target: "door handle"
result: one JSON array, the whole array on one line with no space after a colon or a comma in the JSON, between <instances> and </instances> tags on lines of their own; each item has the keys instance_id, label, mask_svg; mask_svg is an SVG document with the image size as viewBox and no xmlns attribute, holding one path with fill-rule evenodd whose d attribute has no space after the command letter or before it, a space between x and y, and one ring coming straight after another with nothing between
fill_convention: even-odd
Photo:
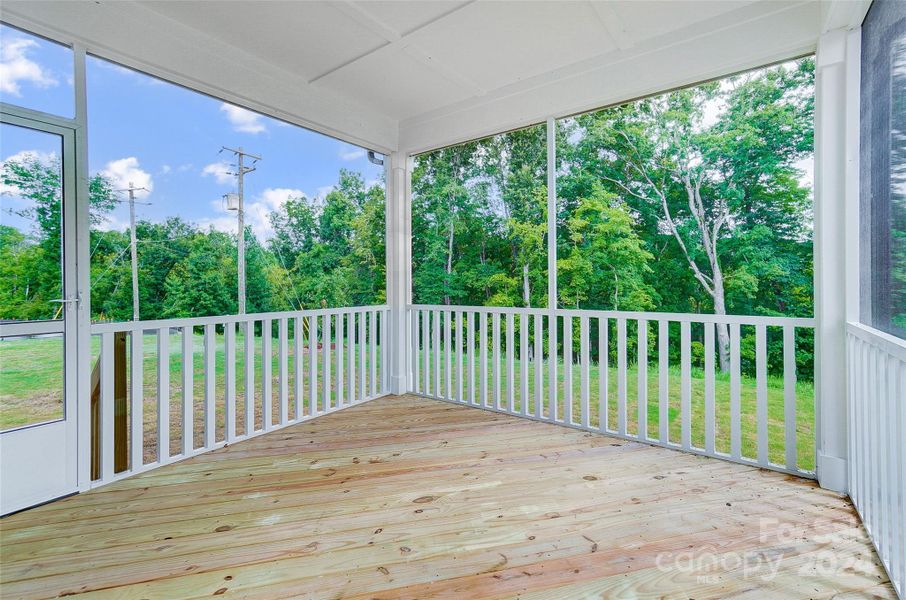
<instances>
[{"instance_id":1,"label":"door handle","mask_svg":"<svg viewBox=\"0 0 906 600\"><path fill-rule=\"evenodd\" d=\"M50 302L67 304L65 303L76 303L80 302L80 298L76 297L78 298L58 299L50 300Z\"/></svg>"}]
</instances>

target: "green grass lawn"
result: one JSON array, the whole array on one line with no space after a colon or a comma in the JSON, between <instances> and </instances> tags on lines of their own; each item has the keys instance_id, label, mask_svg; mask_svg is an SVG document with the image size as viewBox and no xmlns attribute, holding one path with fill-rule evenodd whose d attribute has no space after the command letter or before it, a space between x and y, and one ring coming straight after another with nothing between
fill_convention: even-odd
<instances>
[{"instance_id":1,"label":"green grass lawn","mask_svg":"<svg viewBox=\"0 0 906 600\"><path fill-rule=\"evenodd\" d=\"M62 418L62 393L63 359L61 338L33 338L0 341L0 430ZM157 453L156 443L158 392L157 335L143 336L143 409L145 462L153 461ZM170 336L169 373L171 453L179 453L182 447L182 411L183 397L182 336L175 334ZM205 377L204 360L204 336L196 333L193 337L193 369L194 447L203 446ZM225 348L223 335L215 335L215 440L225 439ZM238 433L245 431L245 341L241 331L236 338L236 420ZM271 345L271 411L272 423L278 423L280 414L278 342L275 335ZM263 422L261 337L255 337L255 427L260 430ZM295 386L295 359L290 338L288 358L289 417L294 416L296 409ZM303 359L304 373L301 413L309 415L309 357L306 345ZM323 348L318 349L318 380L316 387L318 410L323 410ZM343 343L344 375L343 398L348 402L348 347ZM370 346L365 347L365 379L371 390ZM96 362L100 349L100 337L92 336L92 365ZM329 391L332 405L337 401L336 378L332 377L332 386ZM335 377L337 348L334 343L331 352L331 371ZM380 352L376 352L376 379L380 383L381 373ZM358 355L356 347L356 395L360 393ZM127 351L127 372L131 373L131 352ZM131 407L131 387L127 386L127 394Z\"/></svg>"},{"instance_id":2,"label":"green grass lawn","mask_svg":"<svg viewBox=\"0 0 906 600\"><path fill-rule=\"evenodd\" d=\"M815 448L814 388L812 382L796 382L796 401L797 462L800 469L814 470ZM768 457L771 462L783 465L785 456L783 379L770 377L767 382L768 428ZM602 400L599 391L599 366L593 362L589 367L589 421L594 427L599 425L600 403L606 404L609 428L616 431L618 415L618 370L612 366L608 369L606 400ZM743 376L741 380L741 451L743 456L754 459L757 455L756 382L754 378ZM730 374L719 373L715 374L715 449L725 453L730 453ZM692 369L691 426L692 445L703 448L705 443L705 415L704 376L701 369ZM681 442L681 376L679 367L669 367L668 428L669 442ZM649 438L659 438L659 374L656 358L649 364L647 376L647 430ZM638 371L636 365L629 365L626 377L626 431L631 434L638 434ZM572 421L581 423L581 365L572 364ZM565 366L561 360L558 364L558 392L557 417L562 420L565 414ZM501 403L505 409L509 404L506 359L502 352L499 367ZM514 358L514 408L521 412L521 363ZM528 376L528 413L534 413L534 362L527 364ZM487 399L492 402L495 388L493 368L494 360L489 351L487 374ZM543 408L545 416L549 414L548 400L549 396L548 361L543 362ZM470 399L467 357L463 357L463 395ZM446 358L440 360L440 395L446 394ZM474 399L480 402L480 376L476 351ZM419 354L420 392L425 393L424 353ZM451 356L452 394L457 395L455 356ZM435 394L433 356L430 356L430 391Z\"/></svg>"},{"instance_id":3,"label":"green grass lawn","mask_svg":"<svg viewBox=\"0 0 906 600\"><path fill-rule=\"evenodd\" d=\"M0 341L0 430L61 417L62 409L62 345L60 337ZM157 401L157 339L154 334L143 337L143 384L146 462L156 455ZM814 470L814 390L811 382L799 382L796 387L798 467L807 470ZM170 387L171 453L178 453L182 446L182 372L181 335L172 335L170 342ZM768 378L768 419L769 459L776 463L784 463L784 396L782 379ZM751 458L756 457L756 381L744 376L741 383L742 454ZM204 429L204 338L199 334L194 336L193 365L193 385L195 446L200 447ZM730 451L729 376L718 372L715 383L716 407L716 449L725 453ZM225 352L223 335L216 338L215 375L216 440L223 440L225 435ZM704 447L704 381L702 371L692 369L692 443ZM669 370L669 397L668 428L670 442L680 442L680 372L672 366ZM648 436L657 438L659 429L659 377L657 365L654 360L647 373L648 401ZM237 372L236 377L237 431L245 431L244 339L240 332L236 341ZM635 364L627 369L627 432L635 434L638 428L638 374ZM617 369L612 367L609 371L606 407L610 429L617 428ZM597 363L589 366L590 408L589 420L594 425L599 424L599 372ZM262 426L261 377L261 338L255 338L256 429ZM272 376L271 413L274 424L279 418L277 342L275 338L272 344ZM576 364L572 368L573 421L581 420L580 390L581 366ZM295 415L295 359L290 341L288 360L289 414ZM565 404L563 362L558 365L558 416L563 419ZM516 409L521 411L520 362L514 360L514 396ZM501 358L500 379L501 401L505 407L508 403L505 356ZM302 414L308 414L308 358L306 354L304 364ZM528 412L534 412L534 362L529 362ZM494 394L493 358L489 355L487 396L490 400ZM446 390L446 362L444 358L440 364L441 392ZM545 410L548 396L548 365L543 363ZM99 353L100 338L92 338L92 354L95 360ZM456 367L451 366L452 392L457 393ZM464 391L468 395L468 370L464 363ZM323 355L319 352L319 379L323 378ZM381 377L380 352L377 352L377 378ZM336 370L336 351L332 350L332 370ZM316 388L320 406L323 381ZM476 367L474 385L479 386L480 376ZM331 388L330 393L335 403L336 390ZM348 364L344 364L344 374L348 379ZM370 360L370 349L366 349L366 361ZM344 344L344 363L348 355ZM366 378L370 376L370 365L366 370Z\"/></svg>"}]
</instances>

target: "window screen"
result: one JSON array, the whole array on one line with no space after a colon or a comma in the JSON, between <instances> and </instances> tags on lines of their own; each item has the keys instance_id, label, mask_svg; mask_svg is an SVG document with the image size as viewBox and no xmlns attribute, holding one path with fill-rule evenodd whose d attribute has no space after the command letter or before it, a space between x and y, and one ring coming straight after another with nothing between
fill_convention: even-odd
<instances>
[{"instance_id":1,"label":"window screen","mask_svg":"<svg viewBox=\"0 0 906 600\"><path fill-rule=\"evenodd\" d=\"M861 197L863 216L863 315L863 321L883 331L906 339L906 1L876 0L867 14L862 30L861 85Z\"/></svg>"}]
</instances>

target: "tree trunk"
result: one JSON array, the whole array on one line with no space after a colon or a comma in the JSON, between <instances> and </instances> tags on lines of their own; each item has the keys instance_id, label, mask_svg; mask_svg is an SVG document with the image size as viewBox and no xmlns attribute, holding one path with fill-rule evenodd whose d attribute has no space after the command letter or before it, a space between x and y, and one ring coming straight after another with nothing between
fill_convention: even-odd
<instances>
[{"instance_id":1,"label":"tree trunk","mask_svg":"<svg viewBox=\"0 0 906 600\"><path fill-rule=\"evenodd\" d=\"M730 343L729 338L729 331L728 324L717 324L717 341L719 357L719 363L721 372L728 372L730 367L729 348ZM713 294L714 314L719 315L726 315L726 309L722 276L722 272L719 268L714 271L713 282Z\"/></svg>"},{"instance_id":2,"label":"tree trunk","mask_svg":"<svg viewBox=\"0 0 906 600\"><path fill-rule=\"evenodd\" d=\"M450 306L451 300L449 293L449 287L452 270L452 260L454 237L454 223L451 218L449 231L447 253L445 289L445 304Z\"/></svg>"},{"instance_id":3,"label":"tree trunk","mask_svg":"<svg viewBox=\"0 0 906 600\"><path fill-rule=\"evenodd\" d=\"M524 307L530 307L530 289L529 272L529 268L527 264L524 264L522 269L523 275L523 303Z\"/></svg>"}]
</instances>

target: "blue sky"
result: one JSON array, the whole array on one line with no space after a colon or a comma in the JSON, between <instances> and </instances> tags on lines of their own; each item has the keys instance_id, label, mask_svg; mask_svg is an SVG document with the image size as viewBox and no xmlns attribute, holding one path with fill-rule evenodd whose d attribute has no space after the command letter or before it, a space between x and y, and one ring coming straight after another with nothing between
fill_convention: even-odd
<instances>
[{"instance_id":1,"label":"blue sky","mask_svg":"<svg viewBox=\"0 0 906 600\"><path fill-rule=\"evenodd\" d=\"M336 183L341 167L359 172L368 184L382 180L382 168L369 163L364 149L273 119L90 56L87 67L90 172L106 174L119 189L131 182L150 191L137 194L148 204L137 206L138 218L157 222L176 215L200 225L235 232L235 213L224 210L221 197L236 188L235 177L227 174L234 159L227 152L219 153L221 146L241 147L263 158L245 179L246 221L263 240L271 234L267 216L288 198L302 195L317 203ZM0 101L68 117L73 116L72 55L68 49L0 24ZM0 142L0 161L29 151L46 160L59 150L57 140L4 125ZM14 190L5 189L1 199L0 222L22 228L28 225L8 211L24 207ZM122 203L102 227L122 230L128 226L128 206Z\"/></svg>"}]
</instances>

